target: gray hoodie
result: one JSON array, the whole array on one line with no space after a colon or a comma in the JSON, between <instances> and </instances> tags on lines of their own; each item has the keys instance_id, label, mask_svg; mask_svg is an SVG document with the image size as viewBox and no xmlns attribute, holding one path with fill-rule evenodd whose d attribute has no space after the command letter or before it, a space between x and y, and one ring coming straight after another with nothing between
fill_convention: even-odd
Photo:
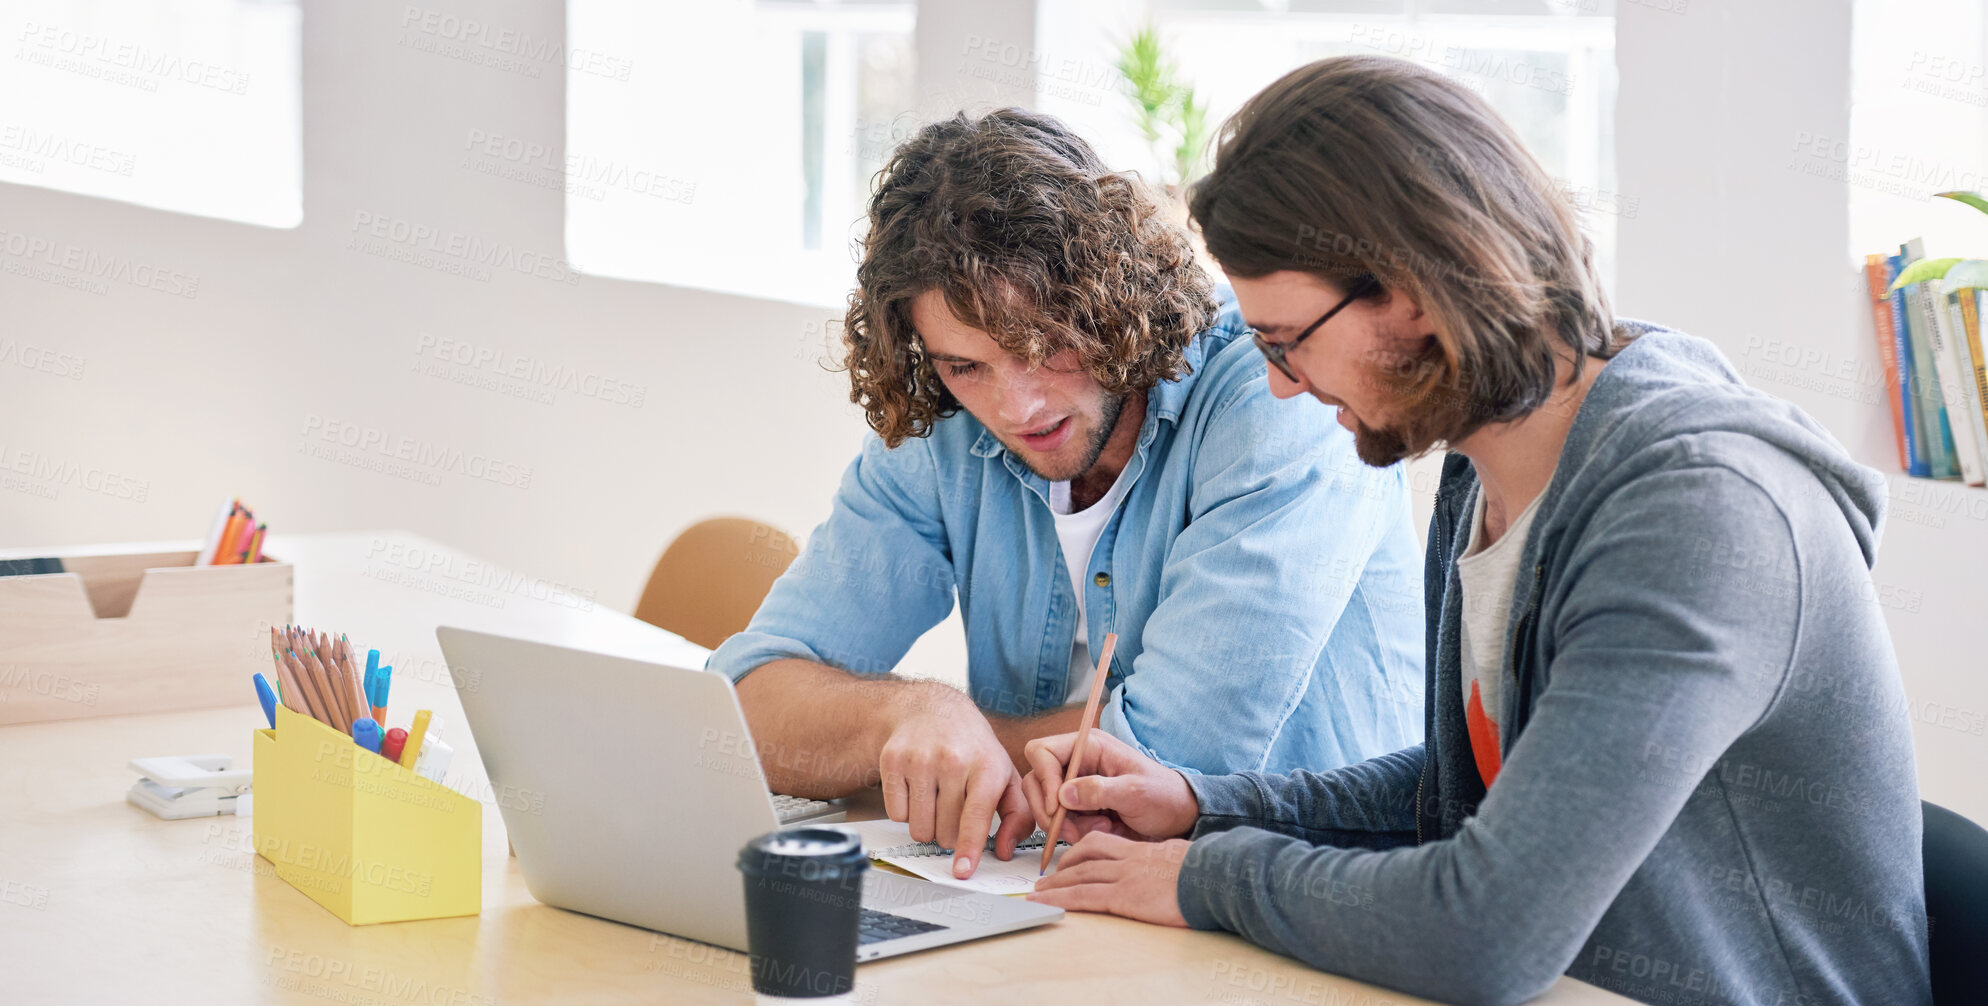
<instances>
[{"instance_id":1,"label":"gray hoodie","mask_svg":"<svg viewBox=\"0 0 1988 1006\"><path fill-rule=\"evenodd\" d=\"M1518 1003L1539 994L1563 973L1649 1003L1929 1004L1919 801L1905 697L1870 575L1882 520L1884 483L1798 408L1747 387L1712 344L1676 332L1625 321L1635 340L1605 367L1581 407L1533 522L1509 616L1500 773L1487 795L1471 752L1460 694L1458 560L1479 486L1467 458L1448 457L1431 527L1425 587L1428 618L1425 744L1331 772L1191 777L1202 814L1176 892L1191 926L1223 929L1326 970L1453 1003Z\"/></svg>"}]
</instances>

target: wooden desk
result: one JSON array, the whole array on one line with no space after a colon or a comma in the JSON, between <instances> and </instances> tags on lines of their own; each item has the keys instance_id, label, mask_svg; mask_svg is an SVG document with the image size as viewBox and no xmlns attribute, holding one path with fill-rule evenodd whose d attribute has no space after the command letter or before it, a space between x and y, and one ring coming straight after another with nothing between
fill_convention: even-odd
<instances>
[{"instance_id":1,"label":"wooden desk","mask_svg":"<svg viewBox=\"0 0 1988 1006\"><path fill-rule=\"evenodd\" d=\"M480 917L350 928L277 877L252 851L247 822L229 817L163 822L124 802L133 757L225 751L246 765L252 729L262 722L245 681L240 708L0 727L0 952L9 1003L373 1003L406 1006L492 1006L517 1003L750 1003L746 955L544 906L527 891L433 638L437 623L483 628L697 666L702 650L618 612L476 585L467 557L407 534L281 535L270 547L297 562L297 621L397 655L392 707L428 706L449 718L456 768L484 803L484 904ZM1379 1006L1422 1001L1313 970L1224 934L1189 932L1074 912L1058 925L861 966L855 998L861 1003L1208 1003L1268 1006ZM1540 1003L1626 1003L1611 993L1564 978ZM458 564L453 570L409 568L409 550L426 550ZM874 815L874 803L859 802L854 816Z\"/></svg>"}]
</instances>

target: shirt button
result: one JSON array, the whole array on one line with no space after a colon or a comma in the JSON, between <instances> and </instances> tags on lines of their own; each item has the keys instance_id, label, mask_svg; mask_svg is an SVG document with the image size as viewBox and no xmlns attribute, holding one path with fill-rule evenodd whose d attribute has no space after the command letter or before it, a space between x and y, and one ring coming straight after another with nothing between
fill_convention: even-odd
<instances>
[{"instance_id":1,"label":"shirt button","mask_svg":"<svg viewBox=\"0 0 1988 1006\"><path fill-rule=\"evenodd\" d=\"M1096 585L1102 587L1109 586L1111 579L1109 573L1100 571L1094 575L1093 580Z\"/></svg>"}]
</instances>

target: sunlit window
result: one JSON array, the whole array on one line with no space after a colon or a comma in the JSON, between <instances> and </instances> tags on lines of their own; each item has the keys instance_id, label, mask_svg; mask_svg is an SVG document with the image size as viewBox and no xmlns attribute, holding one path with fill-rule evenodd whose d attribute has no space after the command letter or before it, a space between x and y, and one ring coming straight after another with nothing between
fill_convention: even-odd
<instances>
[{"instance_id":1,"label":"sunlit window","mask_svg":"<svg viewBox=\"0 0 1988 1006\"><path fill-rule=\"evenodd\" d=\"M1477 91L1511 121L1529 147L1583 210L1611 286L1617 220L1639 212L1636 195L1614 191L1614 21L1600 0L1273 3L1196 0L1035 3L1033 38L970 36L914 39L915 2L719 0L693 5L654 5L635 0L570 0L569 37L574 48L626 51L634 72L621 77L568 73L568 253L586 272L827 305L842 303L855 278L852 245L862 236L864 203L875 172L924 114L944 114L944 95L1022 94L1034 108L1063 118L1115 167L1135 169L1162 186L1181 181L1183 136L1167 122L1140 121L1123 59L1132 34L1150 24L1173 81L1194 87L1204 137L1247 97L1296 65L1337 53L1375 52L1423 62ZM607 178L638 173L668 184L627 187L573 178L576 162ZM913 65L920 56L936 61L927 84L942 94L913 94Z\"/></svg>"},{"instance_id":2,"label":"sunlit window","mask_svg":"<svg viewBox=\"0 0 1988 1006\"><path fill-rule=\"evenodd\" d=\"M567 247L574 266L590 273L823 305L842 303L854 281L852 243L860 238L867 185L910 124L897 114L911 106L913 6L907 3L788 4L732 0L660 5L642 0L570 0L569 41L576 48L625 52L632 71L623 79L573 71L568 74ZM575 176L575 165L591 166L593 180Z\"/></svg>"},{"instance_id":3,"label":"sunlit window","mask_svg":"<svg viewBox=\"0 0 1988 1006\"><path fill-rule=\"evenodd\" d=\"M1860 0L1854 7L1851 125L1847 138L1791 127L1784 141L1791 171L1844 183L1848 196L1851 261L1860 269L1868 253L1895 253L1900 242L1923 236L1928 256L1988 256L1988 219L1973 209L1932 195L1946 190L1988 190L1988 53L1983 50L1984 13L1978 0L1926 0L1906 6L1877 0Z\"/></svg>"},{"instance_id":4,"label":"sunlit window","mask_svg":"<svg viewBox=\"0 0 1988 1006\"><path fill-rule=\"evenodd\" d=\"M1605 284L1612 289L1617 223L1640 212L1640 197L1616 190L1613 129L1616 83L1612 7L1593 0L1514 2L1451 0L1442 3L1365 0L1274 3L1209 0L1156 0L1146 4L1041 4L1034 78L1039 108L1064 118L1100 147L1114 165L1135 167L1164 184L1179 181L1178 122L1161 124L1157 143L1139 123L1131 90L1116 70L1134 33L1149 23L1156 31L1161 61L1172 69L1177 86L1192 87L1211 131L1247 98L1298 65L1335 54L1374 53L1409 59L1443 73L1481 95L1512 124L1529 149L1581 209L1596 248Z\"/></svg>"},{"instance_id":5,"label":"sunlit window","mask_svg":"<svg viewBox=\"0 0 1988 1006\"><path fill-rule=\"evenodd\" d=\"M0 181L38 186L179 212L274 227L294 227L302 220L299 10L295 0L19 0L4 7L5 57L0 59Z\"/></svg>"}]
</instances>

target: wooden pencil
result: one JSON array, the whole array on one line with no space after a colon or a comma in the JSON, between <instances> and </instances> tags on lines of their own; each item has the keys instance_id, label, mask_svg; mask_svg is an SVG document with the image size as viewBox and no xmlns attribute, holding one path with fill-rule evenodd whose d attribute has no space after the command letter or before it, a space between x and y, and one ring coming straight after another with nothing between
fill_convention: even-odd
<instances>
[{"instance_id":1,"label":"wooden pencil","mask_svg":"<svg viewBox=\"0 0 1988 1006\"><path fill-rule=\"evenodd\" d=\"M349 735L355 714L348 708L343 689L333 673L315 648L310 648L303 654L306 664L317 677L321 693L329 700L329 704L335 715L334 725Z\"/></svg>"},{"instance_id":2,"label":"wooden pencil","mask_svg":"<svg viewBox=\"0 0 1988 1006\"><path fill-rule=\"evenodd\" d=\"M285 661L294 681L299 685L298 690L304 701L304 710L315 719L331 726L332 717L326 713L320 697L303 663L294 650L286 650Z\"/></svg>"},{"instance_id":3,"label":"wooden pencil","mask_svg":"<svg viewBox=\"0 0 1988 1006\"><path fill-rule=\"evenodd\" d=\"M308 679L308 685L312 688L321 710L325 713L324 722L349 735L351 721L347 715L330 678L312 652L312 638L309 631L299 628L297 635L295 654Z\"/></svg>"},{"instance_id":4,"label":"wooden pencil","mask_svg":"<svg viewBox=\"0 0 1988 1006\"><path fill-rule=\"evenodd\" d=\"M277 676L282 688L282 703L297 712L310 715L307 705L302 697L303 691L290 666L279 653L274 660Z\"/></svg>"},{"instance_id":5,"label":"wooden pencil","mask_svg":"<svg viewBox=\"0 0 1988 1006\"><path fill-rule=\"evenodd\" d=\"M1115 633L1107 633L1094 669L1092 684L1073 747L1071 760L1066 768L1065 782L1080 769L1087 745L1088 734L1098 718L1104 687L1117 638ZM1050 827L1046 833L1040 867L1040 874L1045 875L1051 863L1067 809L1060 801Z\"/></svg>"},{"instance_id":6,"label":"wooden pencil","mask_svg":"<svg viewBox=\"0 0 1988 1006\"><path fill-rule=\"evenodd\" d=\"M345 648L334 642L331 650L332 658L339 674L340 680L344 683L347 700L352 703L357 712L355 717L375 717L369 701L364 694L360 675L355 669ZM385 724L381 724L383 735Z\"/></svg>"},{"instance_id":7,"label":"wooden pencil","mask_svg":"<svg viewBox=\"0 0 1988 1006\"><path fill-rule=\"evenodd\" d=\"M296 654L302 645L295 625L287 625L284 631L283 643L286 663L298 684L307 706L307 710L313 717L329 725L332 719L326 712L317 690L306 669L304 661Z\"/></svg>"}]
</instances>

